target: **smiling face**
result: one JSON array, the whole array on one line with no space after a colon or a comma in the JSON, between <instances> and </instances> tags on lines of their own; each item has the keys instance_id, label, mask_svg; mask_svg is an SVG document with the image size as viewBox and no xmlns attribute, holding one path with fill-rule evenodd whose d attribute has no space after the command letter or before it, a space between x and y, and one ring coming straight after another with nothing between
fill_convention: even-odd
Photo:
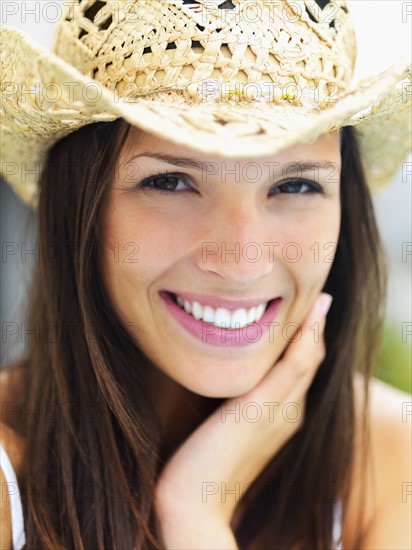
<instances>
[{"instance_id":1,"label":"smiling face","mask_svg":"<svg viewBox=\"0 0 412 550\"><path fill-rule=\"evenodd\" d=\"M340 141L338 132L323 135L314 144L295 146L273 156L250 160L213 158L142 132L137 140L131 134L119 160L117 175L110 189L104 217L102 272L109 297L117 313L143 352L162 372L192 392L209 397L231 397L245 393L257 385L275 363L290 341L324 285L331 267L340 227Z\"/></svg>"}]
</instances>

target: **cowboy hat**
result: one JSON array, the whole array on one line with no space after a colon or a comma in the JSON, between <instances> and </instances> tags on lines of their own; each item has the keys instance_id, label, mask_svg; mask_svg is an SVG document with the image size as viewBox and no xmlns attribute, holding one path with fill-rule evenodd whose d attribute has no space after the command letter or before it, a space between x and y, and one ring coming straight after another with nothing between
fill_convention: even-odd
<instances>
[{"instance_id":1,"label":"cowboy hat","mask_svg":"<svg viewBox=\"0 0 412 550\"><path fill-rule=\"evenodd\" d=\"M356 52L354 29L345 0L307 0L208 0L66 0L56 30L53 53L36 44L27 34L10 26L1 28L1 76L2 98L0 116L1 136L1 173L23 200L35 208L37 204L38 182L50 147L63 137L87 124L121 118L148 132L198 151L224 157L257 157L272 154L298 143L312 143L323 133L354 125L359 137L367 181L373 193L389 181L410 150L411 120L411 63L405 56L378 75L371 75L357 82L352 81Z\"/></svg>"}]
</instances>

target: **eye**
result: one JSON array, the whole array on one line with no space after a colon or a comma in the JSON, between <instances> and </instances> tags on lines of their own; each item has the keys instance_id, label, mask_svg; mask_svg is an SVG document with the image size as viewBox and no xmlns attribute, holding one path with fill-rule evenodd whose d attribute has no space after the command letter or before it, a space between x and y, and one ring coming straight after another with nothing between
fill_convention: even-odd
<instances>
[{"instance_id":1,"label":"eye","mask_svg":"<svg viewBox=\"0 0 412 550\"><path fill-rule=\"evenodd\" d=\"M162 173L164 172L146 178L137 184L134 189L148 190L163 194L176 194L184 192L194 192L194 190L187 182L188 178L184 174L172 173Z\"/></svg>"},{"instance_id":2,"label":"eye","mask_svg":"<svg viewBox=\"0 0 412 550\"><path fill-rule=\"evenodd\" d=\"M307 180L300 178L291 178L284 182L277 185L272 191L269 195L284 194L306 194L317 193L324 194L323 188L318 184L313 181Z\"/></svg>"}]
</instances>

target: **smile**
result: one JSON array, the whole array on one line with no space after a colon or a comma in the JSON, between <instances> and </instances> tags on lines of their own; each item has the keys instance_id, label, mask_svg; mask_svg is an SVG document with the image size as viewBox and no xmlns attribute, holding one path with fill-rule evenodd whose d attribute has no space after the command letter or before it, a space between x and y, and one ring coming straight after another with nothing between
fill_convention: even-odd
<instances>
[{"instance_id":1,"label":"smile","mask_svg":"<svg viewBox=\"0 0 412 550\"><path fill-rule=\"evenodd\" d=\"M246 346L261 340L263 335L268 331L279 308L282 298L276 298L259 304L257 300L254 300L255 305L247 307L234 307L240 302L230 302L226 300L222 300L228 307L213 307L196 300L187 300L177 294L161 290L160 294L170 314L178 324L198 340L208 345L229 347ZM243 302L246 304L254 301L250 300ZM216 302L214 298L209 300Z\"/></svg>"},{"instance_id":2,"label":"smile","mask_svg":"<svg viewBox=\"0 0 412 550\"><path fill-rule=\"evenodd\" d=\"M206 323L213 324L221 328L228 329L228 328L235 329L243 328L246 325L260 320L269 304L269 302L247 309L245 308L239 308L231 312L227 309L222 307L214 308L207 305L203 305L197 301L193 301L183 300L180 296L175 295L176 302L179 306L196 319L201 320Z\"/></svg>"}]
</instances>

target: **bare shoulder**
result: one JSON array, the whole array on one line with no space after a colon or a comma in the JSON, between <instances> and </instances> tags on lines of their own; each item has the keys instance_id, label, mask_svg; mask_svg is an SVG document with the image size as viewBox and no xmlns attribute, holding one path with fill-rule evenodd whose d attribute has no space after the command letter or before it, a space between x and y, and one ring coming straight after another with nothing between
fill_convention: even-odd
<instances>
[{"instance_id":1,"label":"bare shoulder","mask_svg":"<svg viewBox=\"0 0 412 550\"><path fill-rule=\"evenodd\" d=\"M361 545L357 550L375 550L391 548L392 550L412 548L412 481L411 474L412 452L412 396L374 378L370 382L368 415L370 436L370 446L365 448L365 441L362 435L362 416L365 406L363 391L363 379L361 375L356 375L354 387L355 391L356 424L355 441L355 458L352 494L349 505L347 522L344 529L344 548L354 548L355 533L358 527L358 510L361 505L364 511L364 532ZM365 490L365 500L363 504L359 501L363 482Z\"/></svg>"},{"instance_id":2,"label":"bare shoulder","mask_svg":"<svg viewBox=\"0 0 412 550\"><path fill-rule=\"evenodd\" d=\"M20 375L20 371L18 367L9 368L0 370L0 402L2 414L0 425L0 441L8 456L16 476L18 482L21 477L23 458L25 447L25 443L23 439L11 426L6 423L6 418L2 418L6 413L7 408L5 405L15 398L18 390ZM2 462L0 470L0 479L2 490L2 494L0 506L0 549L8 549L12 547L11 528L10 498L7 481L3 469L4 464Z\"/></svg>"},{"instance_id":3,"label":"bare shoulder","mask_svg":"<svg viewBox=\"0 0 412 550\"><path fill-rule=\"evenodd\" d=\"M1 413L1 422L9 426L17 433L22 433L24 416L22 412L23 397L22 393L23 385L23 374L24 368L23 360L19 360L5 366L0 369L0 391Z\"/></svg>"},{"instance_id":4,"label":"bare shoulder","mask_svg":"<svg viewBox=\"0 0 412 550\"><path fill-rule=\"evenodd\" d=\"M23 439L15 427L18 423L13 416L9 415L8 405L11 403L16 404L20 398L21 381L22 377L21 367L21 363L13 363L9 368L5 368L0 371L0 404L2 414L0 424L0 440L5 449L16 472L19 473L21 469L21 460L25 445Z\"/></svg>"}]
</instances>

